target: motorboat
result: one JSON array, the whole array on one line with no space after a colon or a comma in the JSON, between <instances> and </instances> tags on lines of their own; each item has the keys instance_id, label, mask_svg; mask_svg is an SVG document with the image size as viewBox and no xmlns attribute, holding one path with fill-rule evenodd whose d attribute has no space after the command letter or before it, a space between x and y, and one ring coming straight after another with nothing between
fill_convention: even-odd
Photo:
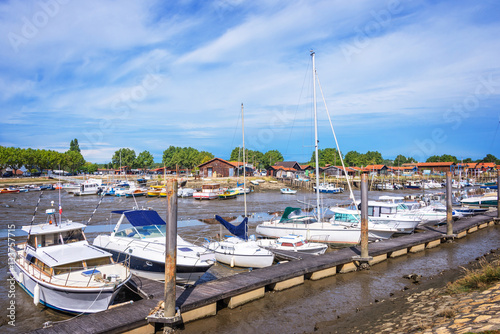
<instances>
[{"instance_id":1,"label":"motorboat","mask_svg":"<svg viewBox=\"0 0 500 334\"><path fill-rule=\"evenodd\" d=\"M73 191L74 196L95 195L103 191L102 182L102 180L100 179L89 179L79 184L79 188Z\"/></svg>"},{"instance_id":2,"label":"motorboat","mask_svg":"<svg viewBox=\"0 0 500 334\"><path fill-rule=\"evenodd\" d=\"M224 190L220 188L220 184L216 183L212 183L210 184L206 184L202 185L202 187L201 191L197 191L193 193L193 198L195 199L202 200L206 200L217 199L219 194Z\"/></svg>"},{"instance_id":3,"label":"motorboat","mask_svg":"<svg viewBox=\"0 0 500 334\"><path fill-rule=\"evenodd\" d=\"M320 243L308 242L303 236L299 235L290 234L276 239L258 239L257 242L260 247L267 248L271 250L281 250L297 252L317 255L324 254L328 248L328 244Z\"/></svg>"},{"instance_id":4,"label":"motorboat","mask_svg":"<svg viewBox=\"0 0 500 334\"><path fill-rule=\"evenodd\" d=\"M404 186L404 188L411 189L421 189L422 187L422 185L420 181L415 181L409 180Z\"/></svg>"},{"instance_id":5,"label":"motorboat","mask_svg":"<svg viewBox=\"0 0 500 334\"><path fill-rule=\"evenodd\" d=\"M233 190L229 189L224 191L220 193L219 192L218 198L223 200L228 199L234 199L237 197L238 193L238 191L237 190Z\"/></svg>"},{"instance_id":6,"label":"motorboat","mask_svg":"<svg viewBox=\"0 0 500 334\"><path fill-rule=\"evenodd\" d=\"M394 233L403 233L395 226L396 224L393 220L386 218L379 218L368 217L368 241L375 241L389 239ZM361 228L361 224L360 211L351 209L337 207L329 208L335 215L329 220L333 224L352 227Z\"/></svg>"},{"instance_id":7,"label":"motorboat","mask_svg":"<svg viewBox=\"0 0 500 334\"><path fill-rule=\"evenodd\" d=\"M240 224L236 226L226 221L221 217L216 215L216 219L231 232L235 236L230 236L218 241L211 241L207 246L207 248L215 253L215 258L218 262L226 264L232 267L261 268L271 266L274 260L274 254L270 251L259 246L255 236L248 237L248 228L247 224L248 220L246 216Z\"/></svg>"},{"instance_id":8,"label":"motorboat","mask_svg":"<svg viewBox=\"0 0 500 334\"><path fill-rule=\"evenodd\" d=\"M497 206L498 200L498 193L496 192L489 192L481 196L477 196L464 198L460 202L464 205L480 206L493 207Z\"/></svg>"},{"instance_id":9,"label":"motorboat","mask_svg":"<svg viewBox=\"0 0 500 334\"><path fill-rule=\"evenodd\" d=\"M394 185L392 183L388 182L384 182L376 185L377 190L394 190Z\"/></svg>"},{"instance_id":10,"label":"motorboat","mask_svg":"<svg viewBox=\"0 0 500 334\"><path fill-rule=\"evenodd\" d=\"M0 193L19 193L20 191L19 189L15 188L2 188L1 190L0 188Z\"/></svg>"},{"instance_id":11,"label":"motorboat","mask_svg":"<svg viewBox=\"0 0 500 334\"><path fill-rule=\"evenodd\" d=\"M187 197L192 197L195 191L194 189L190 188L179 188L178 191L178 197L184 198Z\"/></svg>"},{"instance_id":12,"label":"motorboat","mask_svg":"<svg viewBox=\"0 0 500 334\"><path fill-rule=\"evenodd\" d=\"M355 245L359 243L361 234L360 227L351 225L337 224L327 220L323 221L319 221L314 215L303 215L300 208L287 207L281 217L274 216L268 221L263 222L256 227L256 233L265 237L276 238L283 237L290 234L301 235L305 237L307 241L346 245Z\"/></svg>"},{"instance_id":13,"label":"motorboat","mask_svg":"<svg viewBox=\"0 0 500 334\"><path fill-rule=\"evenodd\" d=\"M133 209L131 210L117 210L111 212L121 215L112 233L99 235L93 240L93 245L111 253L116 261L130 257L130 270L136 275L156 280L164 280L165 274L165 261L166 223L154 209ZM197 281L214 263L214 252L209 252L203 247L194 245L177 235L177 256L176 261L177 283L184 284L191 284Z\"/></svg>"},{"instance_id":14,"label":"motorboat","mask_svg":"<svg viewBox=\"0 0 500 334\"><path fill-rule=\"evenodd\" d=\"M116 296L125 283L130 279L131 275L126 259L120 262L113 261L111 253L102 250L89 244L83 232L85 225L69 221L57 223L55 217L55 209L49 209L47 222L43 224L23 226L22 230L28 233L28 240L10 249L9 260L11 274L23 289L32 297L35 304L40 304L61 311L72 313L93 313L106 310L113 302Z\"/></svg>"},{"instance_id":15,"label":"motorboat","mask_svg":"<svg viewBox=\"0 0 500 334\"><path fill-rule=\"evenodd\" d=\"M383 221L391 227L396 229L398 233L406 233L408 234L413 232L417 226L421 223L421 219L416 215L414 216L401 214L398 210L400 203L390 203L382 201L368 201L368 217L375 222L376 221ZM359 203L357 209L360 210L362 205Z\"/></svg>"},{"instance_id":16,"label":"motorboat","mask_svg":"<svg viewBox=\"0 0 500 334\"><path fill-rule=\"evenodd\" d=\"M328 183L321 183L317 186L313 186L313 187L315 191L319 191L321 193L340 193L344 192L344 189L342 187L338 187L332 184Z\"/></svg>"},{"instance_id":17,"label":"motorboat","mask_svg":"<svg viewBox=\"0 0 500 334\"><path fill-rule=\"evenodd\" d=\"M289 188L281 188L280 191L283 194L296 194L297 192L297 190L293 190Z\"/></svg>"}]
</instances>

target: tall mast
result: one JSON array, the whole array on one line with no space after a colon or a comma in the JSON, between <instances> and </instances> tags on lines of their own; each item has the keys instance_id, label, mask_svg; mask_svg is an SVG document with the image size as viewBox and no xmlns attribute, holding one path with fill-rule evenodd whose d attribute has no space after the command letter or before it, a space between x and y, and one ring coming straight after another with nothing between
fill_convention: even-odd
<instances>
[{"instance_id":1,"label":"tall mast","mask_svg":"<svg viewBox=\"0 0 500 334\"><path fill-rule=\"evenodd\" d=\"M246 192L246 173L245 146L244 126L244 121L243 102L241 105L242 126L243 149L243 172L244 188L243 186L244 192L244 210L245 216L243 217L247 217L247 211Z\"/></svg>"},{"instance_id":2,"label":"tall mast","mask_svg":"<svg viewBox=\"0 0 500 334\"><path fill-rule=\"evenodd\" d=\"M316 92L315 77L316 73L315 64L315 52L311 49L312 63L313 89L313 95L314 115L314 119L315 141L315 159L316 167L315 165L316 183L316 192L317 208L318 222L321 222L320 202L319 179L319 165L318 142L318 136L317 113Z\"/></svg>"}]
</instances>

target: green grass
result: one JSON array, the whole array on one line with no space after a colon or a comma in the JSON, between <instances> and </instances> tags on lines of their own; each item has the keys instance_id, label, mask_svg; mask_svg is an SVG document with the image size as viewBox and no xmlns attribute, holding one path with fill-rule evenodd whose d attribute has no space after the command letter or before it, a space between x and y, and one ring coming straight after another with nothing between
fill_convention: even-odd
<instances>
[{"instance_id":1,"label":"green grass","mask_svg":"<svg viewBox=\"0 0 500 334\"><path fill-rule=\"evenodd\" d=\"M476 269L464 269L465 273L463 277L453 282L447 284L446 288L446 292L450 294L454 294L479 290L480 291L488 289L497 282L500 281L500 257L496 256L492 261L488 262L484 259L480 261L480 267Z\"/></svg>"}]
</instances>

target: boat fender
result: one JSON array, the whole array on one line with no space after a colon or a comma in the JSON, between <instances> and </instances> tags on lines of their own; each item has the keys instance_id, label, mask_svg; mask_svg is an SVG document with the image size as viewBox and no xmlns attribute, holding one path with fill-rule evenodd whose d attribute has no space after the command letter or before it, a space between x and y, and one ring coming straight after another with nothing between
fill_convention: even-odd
<instances>
[{"instance_id":1,"label":"boat fender","mask_svg":"<svg viewBox=\"0 0 500 334\"><path fill-rule=\"evenodd\" d=\"M37 305L39 304L40 300L40 288L38 283L37 283L34 289L33 300L34 304Z\"/></svg>"},{"instance_id":2,"label":"boat fender","mask_svg":"<svg viewBox=\"0 0 500 334\"><path fill-rule=\"evenodd\" d=\"M231 259L230 264L231 268L233 268L235 264L234 261L234 256L232 256Z\"/></svg>"},{"instance_id":3,"label":"boat fender","mask_svg":"<svg viewBox=\"0 0 500 334\"><path fill-rule=\"evenodd\" d=\"M24 276L23 272L20 272L19 275L19 282L20 284L24 284Z\"/></svg>"}]
</instances>

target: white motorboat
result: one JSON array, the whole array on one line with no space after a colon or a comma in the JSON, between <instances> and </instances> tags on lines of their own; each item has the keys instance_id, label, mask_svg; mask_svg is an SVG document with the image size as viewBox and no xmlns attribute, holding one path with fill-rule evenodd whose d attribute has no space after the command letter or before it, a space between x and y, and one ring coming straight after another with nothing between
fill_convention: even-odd
<instances>
[{"instance_id":1,"label":"white motorboat","mask_svg":"<svg viewBox=\"0 0 500 334\"><path fill-rule=\"evenodd\" d=\"M89 179L79 184L79 189L74 190L73 193L75 196L94 195L95 195L103 191L102 183L102 179Z\"/></svg>"},{"instance_id":2,"label":"white motorboat","mask_svg":"<svg viewBox=\"0 0 500 334\"><path fill-rule=\"evenodd\" d=\"M293 190L289 188L281 188L280 191L283 194L296 194L297 192L297 190Z\"/></svg>"},{"instance_id":3,"label":"white motorboat","mask_svg":"<svg viewBox=\"0 0 500 334\"><path fill-rule=\"evenodd\" d=\"M374 221L382 220L388 224L388 226L396 229L398 233L412 233L417 226L421 223L421 219L417 216L404 215L397 211L400 204L396 203L391 203L380 201L368 201L368 217ZM361 204L358 205L358 210L362 209L361 208Z\"/></svg>"},{"instance_id":4,"label":"white motorboat","mask_svg":"<svg viewBox=\"0 0 500 334\"><path fill-rule=\"evenodd\" d=\"M384 182L376 185L376 188L379 190L394 190L394 185L392 183L388 182Z\"/></svg>"},{"instance_id":5,"label":"white motorboat","mask_svg":"<svg viewBox=\"0 0 500 334\"><path fill-rule=\"evenodd\" d=\"M22 230L28 233L28 241L17 245L16 249L12 249L9 258L10 270L14 278L27 293L32 296L35 304L39 304L61 311L72 313L93 313L106 310L113 301L122 287L131 277L130 270L124 262L118 263L114 262L111 254L89 244L83 232L85 225L69 221L56 223L54 218L55 210L47 210L50 219L47 223L30 226L23 226Z\"/></svg>"},{"instance_id":6,"label":"white motorboat","mask_svg":"<svg viewBox=\"0 0 500 334\"><path fill-rule=\"evenodd\" d=\"M132 210L119 210L113 212L121 215L112 233L108 235L99 235L93 240L93 245L112 253L114 258L118 260L130 257L130 270L136 275L156 280L165 280L165 260L166 224L156 211L149 209L134 209ZM197 281L209 268L214 262L214 254L203 247L194 245L177 235L177 256L176 261L177 283L186 284L191 284ZM125 218L130 224L125 223Z\"/></svg>"},{"instance_id":7,"label":"white motorboat","mask_svg":"<svg viewBox=\"0 0 500 334\"><path fill-rule=\"evenodd\" d=\"M192 197L195 191L194 189L190 188L179 188L178 191L178 197L184 198L187 197Z\"/></svg>"},{"instance_id":8,"label":"white motorboat","mask_svg":"<svg viewBox=\"0 0 500 334\"><path fill-rule=\"evenodd\" d=\"M216 219L230 231L234 236L228 237L220 241L212 241L206 247L215 253L215 257L218 262L230 265L232 267L240 267L259 268L271 266L274 260L274 253L259 246L254 236L250 238L247 237L247 223L248 219L246 216L238 226L233 225L222 218L216 215Z\"/></svg>"},{"instance_id":9,"label":"white motorboat","mask_svg":"<svg viewBox=\"0 0 500 334\"><path fill-rule=\"evenodd\" d=\"M219 194L224 190L220 188L220 184L216 183L211 183L213 184L206 184L202 185L202 187L201 191L197 191L193 193L193 198L195 199L202 200L206 200L217 199Z\"/></svg>"},{"instance_id":10,"label":"white motorboat","mask_svg":"<svg viewBox=\"0 0 500 334\"><path fill-rule=\"evenodd\" d=\"M324 254L329 246L323 243L318 243L308 242L303 236L290 234L277 239L261 239L257 240L258 245L272 250L282 250L289 251L312 254L317 255Z\"/></svg>"},{"instance_id":11,"label":"white motorboat","mask_svg":"<svg viewBox=\"0 0 500 334\"><path fill-rule=\"evenodd\" d=\"M299 215L300 208L287 207L281 217L274 216L271 220L263 222L256 227L256 232L261 235L266 237L275 238L283 237L290 234L302 235L309 241L325 243L353 245L358 244L360 240L360 227L350 225L336 224L329 221L320 222L314 216L306 215Z\"/></svg>"},{"instance_id":12,"label":"white motorboat","mask_svg":"<svg viewBox=\"0 0 500 334\"><path fill-rule=\"evenodd\" d=\"M461 203L464 205L480 206L493 207L497 206L498 198L498 193L496 192L490 192L480 196L468 197L461 200Z\"/></svg>"},{"instance_id":13,"label":"white motorboat","mask_svg":"<svg viewBox=\"0 0 500 334\"><path fill-rule=\"evenodd\" d=\"M394 233L402 233L393 225L395 225L393 220L386 218L385 219L378 217L379 218L368 217L368 240L373 241L382 240L390 238ZM361 224L360 211L356 210L349 209L337 207L334 207L329 209L334 212L334 216L330 220L330 222L339 225L351 226L361 228Z\"/></svg>"},{"instance_id":14,"label":"white motorboat","mask_svg":"<svg viewBox=\"0 0 500 334\"><path fill-rule=\"evenodd\" d=\"M332 184L328 183L320 183L318 187L314 186L313 187L315 191L318 191L318 189L320 193L340 193L344 192L344 189L342 187L338 187Z\"/></svg>"}]
</instances>

